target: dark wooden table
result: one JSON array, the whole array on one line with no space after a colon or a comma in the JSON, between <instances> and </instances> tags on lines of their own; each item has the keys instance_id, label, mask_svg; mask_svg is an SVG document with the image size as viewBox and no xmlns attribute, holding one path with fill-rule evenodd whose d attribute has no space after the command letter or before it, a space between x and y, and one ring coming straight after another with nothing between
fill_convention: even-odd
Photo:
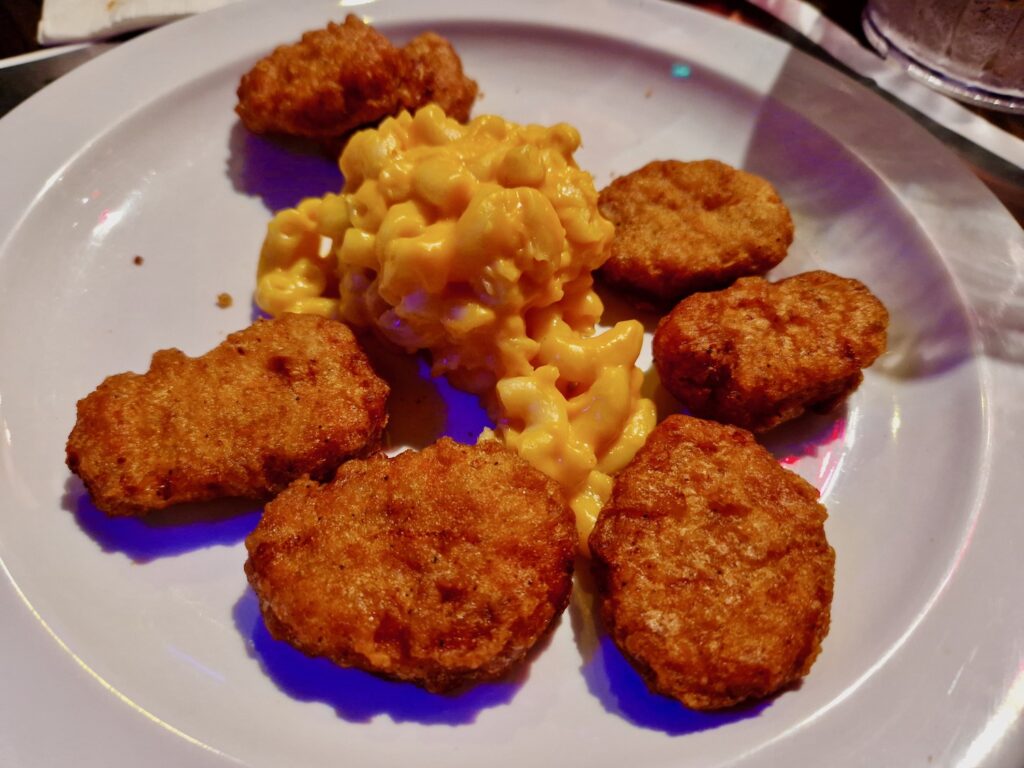
<instances>
[{"instance_id":1,"label":"dark wooden table","mask_svg":"<svg viewBox=\"0 0 1024 768\"><path fill-rule=\"evenodd\" d=\"M36 29L41 13L42 0L4 0L0 5L0 59L28 52L38 47L35 41Z\"/></svg>"}]
</instances>

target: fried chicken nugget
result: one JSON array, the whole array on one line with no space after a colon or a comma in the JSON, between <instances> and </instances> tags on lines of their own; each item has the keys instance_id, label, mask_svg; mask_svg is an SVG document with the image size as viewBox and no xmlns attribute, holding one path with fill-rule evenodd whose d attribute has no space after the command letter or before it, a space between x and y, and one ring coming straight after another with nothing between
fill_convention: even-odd
<instances>
[{"instance_id":1,"label":"fried chicken nugget","mask_svg":"<svg viewBox=\"0 0 1024 768\"><path fill-rule=\"evenodd\" d=\"M415 37L401 49L409 64L409 70L402 89L401 102L403 108L413 111L430 103L437 103L448 116L462 122L467 121L478 92L478 83L464 75L461 61L449 41L434 33L428 32Z\"/></svg>"},{"instance_id":2,"label":"fried chicken nugget","mask_svg":"<svg viewBox=\"0 0 1024 768\"><path fill-rule=\"evenodd\" d=\"M332 22L324 29L305 32L298 43L278 47L243 76L238 88L236 112L249 130L258 133L277 133L319 139L335 139L357 128L396 113L400 108L400 88L406 77L409 62L388 39L350 13L341 25Z\"/></svg>"},{"instance_id":3,"label":"fried chicken nugget","mask_svg":"<svg viewBox=\"0 0 1024 768\"><path fill-rule=\"evenodd\" d=\"M96 506L111 515L136 515L182 502L228 497L266 498L304 474L326 479L343 460L377 451L386 421L387 384L377 377L348 326L319 317L288 314L274 320L261 321L231 336L202 357L189 358L177 349L157 351L147 374L123 373L108 378L77 405L78 418L66 445L67 465L82 479Z\"/></svg>"},{"instance_id":4,"label":"fried chicken nugget","mask_svg":"<svg viewBox=\"0 0 1024 768\"><path fill-rule=\"evenodd\" d=\"M461 61L448 41L433 33L423 33L401 49L351 13L341 25L331 22L325 29L306 32L298 43L278 47L241 78L236 112L248 129L256 133L274 133L318 139L331 143L360 127L373 124L404 109L412 110L433 101L458 120L466 120L477 93L477 84L463 74Z\"/></svg>"},{"instance_id":5,"label":"fried chicken nugget","mask_svg":"<svg viewBox=\"0 0 1024 768\"><path fill-rule=\"evenodd\" d=\"M452 690L471 682L499 677L528 652L566 607L570 593L576 541L574 518L553 481L495 441L466 447L445 438L420 452L408 451L390 459L381 455L345 464L329 485L299 480L268 505L261 521L245 542L249 555L245 568L271 634L310 655L327 657L342 666L359 668L385 677L412 682L436 692Z\"/></svg>"},{"instance_id":6,"label":"fried chicken nugget","mask_svg":"<svg viewBox=\"0 0 1024 768\"><path fill-rule=\"evenodd\" d=\"M783 260L794 237L794 226L789 212L772 185L762 178L715 160L687 162L669 160L651 162L638 170L618 178L599 193L600 212L617 226L609 257L599 272L604 281L649 305L664 306L692 292L725 287L738 277L763 274Z\"/></svg>"},{"instance_id":7,"label":"fried chicken nugget","mask_svg":"<svg viewBox=\"0 0 1024 768\"><path fill-rule=\"evenodd\" d=\"M828 412L855 390L863 379L862 369L868 367L886 349L887 310L863 283L822 271L812 271L773 283L758 277L743 278L724 291L696 294L685 299L660 321L653 339L653 358L663 385L695 415L730 423L755 431L765 431L808 410Z\"/></svg>"},{"instance_id":8,"label":"fried chicken nugget","mask_svg":"<svg viewBox=\"0 0 1024 768\"><path fill-rule=\"evenodd\" d=\"M659 425L633 461L616 477L612 497L601 513L589 540L602 617L616 644L653 690L695 709L717 709L769 695L808 673L829 627L834 575L834 552L825 539L824 524L827 514L811 484L784 468L745 430L676 414Z\"/></svg>"}]
</instances>

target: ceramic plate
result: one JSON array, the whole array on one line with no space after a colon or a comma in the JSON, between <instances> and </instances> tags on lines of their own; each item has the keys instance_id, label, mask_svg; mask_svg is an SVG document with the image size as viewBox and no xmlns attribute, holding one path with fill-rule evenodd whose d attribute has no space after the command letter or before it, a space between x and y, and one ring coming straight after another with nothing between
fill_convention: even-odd
<instances>
[{"instance_id":1,"label":"ceramic plate","mask_svg":"<svg viewBox=\"0 0 1024 768\"><path fill-rule=\"evenodd\" d=\"M485 7L467 0L347 2L242 3L146 34L61 79L0 121L5 160L0 198L0 594L1 763L5 765L149 765L732 766L795 764L1017 766L1024 757L1020 724L1024 693L1020 491L1024 248L1020 229L944 148L895 108L824 66L757 32L680 5L647 1L524 0ZM243 540L260 514L251 504L194 507L142 521L109 519L94 509L62 461L76 402L112 372L145 369L154 350L173 346L198 355L250 321L256 257L271 211L341 186L332 161L247 134L232 113L239 76L274 46L344 15L348 4L398 42L429 27L451 38L485 95L475 109L523 122L573 122L584 137L578 159L600 185L655 158L717 158L770 178L793 211L798 237L777 276L819 267L864 280L891 309L891 346L843 411L799 422L767 436L772 451L821 489L838 563L832 628L812 672L801 684L753 707L703 715L651 694L594 624L586 574L552 636L515 677L446 698L304 657L269 637L243 573ZM442 433L471 440L483 418L474 400L414 376L395 398L393 443L423 443ZM415 398L433 404L417 430L409 430ZM611 298L609 315L630 313Z\"/></svg>"}]
</instances>

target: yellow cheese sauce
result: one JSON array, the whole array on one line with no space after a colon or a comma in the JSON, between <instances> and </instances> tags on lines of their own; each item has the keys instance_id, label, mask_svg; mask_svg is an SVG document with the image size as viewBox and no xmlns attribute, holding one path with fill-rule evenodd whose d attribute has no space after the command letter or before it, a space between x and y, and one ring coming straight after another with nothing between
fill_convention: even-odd
<instances>
[{"instance_id":1,"label":"yellow cheese sauce","mask_svg":"<svg viewBox=\"0 0 1024 768\"><path fill-rule=\"evenodd\" d=\"M412 115L405 112L351 138L341 156L344 190L278 213L270 223L261 254L256 295L258 305L273 316L286 312L317 313L369 328L408 351L429 350L433 375L444 375L458 387L482 396L497 424L494 435L560 484L577 517L582 547L611 488L611 477L633 457L655 425L655 405L640 395L643 374L635 365L644 334L640 322L624 321L599 334L594 329L604 307L593 288L592 272L604 262L614 226L599 214L593 179L572 159L581 139L572 125L518 125L489 114L462 126L432 104Z\"/></svg>"}]
</instances>

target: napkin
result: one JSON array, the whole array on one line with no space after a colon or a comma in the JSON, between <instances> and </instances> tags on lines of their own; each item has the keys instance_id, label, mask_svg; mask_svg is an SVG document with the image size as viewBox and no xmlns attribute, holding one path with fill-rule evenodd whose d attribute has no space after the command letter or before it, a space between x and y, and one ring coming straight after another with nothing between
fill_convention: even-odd
<instances>
[{"instance_id":1,"label":"napkin","mask_svg":"<svg viewBox=\"0 0 1024 768\"><path fill-rule=\"evenodd\" d=\"M45 45L105 38L126 32L159 25L185 16L229 4L238 0L44 0L37 36L40 44Z\"/></svg>"}]
</instances>

